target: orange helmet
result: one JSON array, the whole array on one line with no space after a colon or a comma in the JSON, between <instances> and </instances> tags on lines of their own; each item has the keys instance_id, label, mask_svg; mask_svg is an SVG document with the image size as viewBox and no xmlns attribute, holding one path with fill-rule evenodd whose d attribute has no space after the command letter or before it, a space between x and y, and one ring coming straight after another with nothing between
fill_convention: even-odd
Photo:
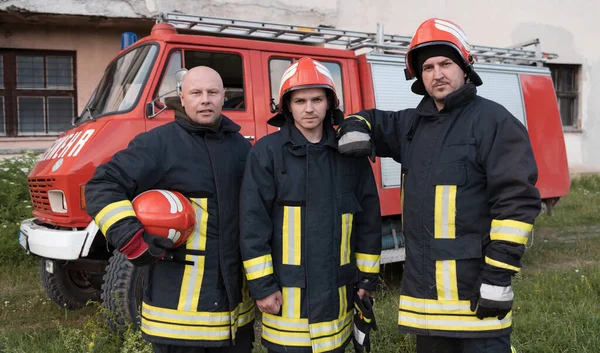
<instances>
[{"instance_id":1,"label":"orange helmet","mask_svg":"<svg viewBox=\"0 0 600 353\"><path fill-rule=\"evenodd\" d=\"M132 202L134 210L138 219L147 232L159 236L166 237L173 240L175 248L185 243L192 233L196 224L196 220L195 211L190 201L179 192L173 191L155 189L144 192L135 197Z\"/></svg>"},{"instance_id":2,"label":"orange helmet","mask_svg":"<svg viewBox=\"0 0 600 353\"><path fill-rule=\"evenodd\" d=\"M270 119L268 123L274 126L281 127L285 121L285 116L287 112L287 99L291 91L309 88L325 88L328 93L330 111L333 112L333 117L337 120L336 112L343 115L338 109L339 104L332 75L325 65L316 60L307 57L303 57L289 66L282 75L279 92L279 104L278 109L279 113Z\"/></svg>"},{"instance_id":3,"label":"orange helmet","mask_svg":"<svg viewBox=\"0 0 600 353\"><path fill-rule=\"evenodd\" d=\"M417 78L417 82L412 85L413 92L420 94L425 94L425 89L421 81L421 68L417 66L416 54L424 48L439 45L448 46L454 50L462 62L457 62L473 83L478 86L482 84L481 78L475 73L472 66L474 62L474 58L471 54L471 47L463 30L456 24L450 21L438 18L432 18L425 21L419 26L412 39L405 57L405 63L407 68L405 71L407 79ZM444 56L442 52L440 55Z\"/></svg>"}]
</instances>

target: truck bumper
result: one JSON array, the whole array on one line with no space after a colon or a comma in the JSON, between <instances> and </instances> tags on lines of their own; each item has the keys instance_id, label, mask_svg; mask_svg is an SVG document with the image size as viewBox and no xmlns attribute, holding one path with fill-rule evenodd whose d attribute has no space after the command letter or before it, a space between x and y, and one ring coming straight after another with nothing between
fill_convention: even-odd
<instances>
[{"instance_id":1,"label":"truck bumper","mask_svg":"<svg viewBox=\"0 0 600 353\"><path fill-rule=\"evenodd\" d=\"M383 264L398 262L402 262L405 261L405 249L406 248L402 247L401 248L385 250L382 251L381 256L380 263Z\"/></svg>"},{"instance_id":2,"label":"truck bumper","mask_svg":"<svg viewBox=\"0 0 600 353\"><path fill-rule=\"evenodd\" d=\"M87 256L94 238L98 230L97 225L92 221L85 230L58 230L49 228L43 225L34 223L35 218L23 220L20 226L19 237L19 244L29 253L37 255L44 258L64 260L75 260L81 257Z\"/></svg>"}]
</instances>

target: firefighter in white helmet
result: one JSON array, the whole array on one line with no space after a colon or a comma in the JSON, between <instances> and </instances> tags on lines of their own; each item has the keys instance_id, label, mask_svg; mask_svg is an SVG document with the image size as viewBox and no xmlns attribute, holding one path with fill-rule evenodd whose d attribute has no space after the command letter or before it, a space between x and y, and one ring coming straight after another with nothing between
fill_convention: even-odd
<instances>
[{"instance_id":1,"label":"firefighter in white helmet","mask_svg":"<svg viewBox=\"0 0 600 353\"><path fill-rule=\"evenodd\" d=\"M333 124L343 116L339 108L333 80L325 65L310 58L301 58L284 72L280 88L279 113L268 122L281 130L261 138L249 152L240 198L242 256L251 294L262 313L262 343L271 352L305 353L343 352L353 334L353 304L355 297L367 300L377 285L381 247L381 225L378 194L371 167L367 158L356 159L338 154ZM360 336L359 349L366 343Z\"/></svg>"},{"instance_id":2,"label":"firefighter in white helmet","mask_svg":"<svg viewBox=\"0 0 600 353\"><path fill-rule=\"evenodd\" d=\"M250 145L239 132L240 126L220 113L225 99L221 76L212 68L200 66L193 68L183 76L178 97L166 103L175 110L175 120L135 137L127 148L116 153L110 161L99 166L85 188L87 211L94 219L111 246L122 253L136 266L147 266L141 315L142 336L151 343L155 352L251 353L254 339L253 327L254 305L245 288L239 246L238 210L239 190L246 157ZM150 189L164 189L178 191L191 201L196 215L196 227L187 242L174 250L168 249L174 244L170 239L153 234L148 221L145 228L141 221L152 215L137 218L131 200Z\"/></svg>"},{"instance_id":3,"label":"firefighter in white helmet","mask_svg":"<svg viewBox=\"0 0 600 353\"><path fill-rule=\"evenodd\" d=\"M484 83L473 67L474 62L466 36L459 26L447 20L432 18L422 23L415 33L406 56L407 78L417 78L412 87L413 92L424 96L417 108L392 112L365 110L349 116L340 124L338 131L340 152L345 155L392 157L402 164L403 226L406 243L406 257L399 304L399 331L417 335L417 352L470 353L511 353L511 343L513 291L510 279L521 270L521 260L535 220L541 209L540 195L535 186L537 179L537 169L526 127L501 105L478 96L476 87Z\"/></svg>"}]
</instances>

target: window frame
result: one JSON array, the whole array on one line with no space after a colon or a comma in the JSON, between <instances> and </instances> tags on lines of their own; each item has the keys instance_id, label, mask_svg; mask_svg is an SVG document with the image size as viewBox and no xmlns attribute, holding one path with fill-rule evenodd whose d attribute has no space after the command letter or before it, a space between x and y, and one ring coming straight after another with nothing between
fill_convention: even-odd
<instances>
[{"instance_id":1,"label":"window frame","mask_svg":"<svg viewBox=\"0 0 600 353\"><path fill-rule=\"evenodd\" d=\"M0 94L3 98L4 118L4 132L0 132L0 136L5 137L48 137L60 135L61 131L58 132L49 125L48 114L48 106L47 99L50 97L71 98L73 102L73 114L77 115L77 59L75 51L65 50L46 50L28 49L0 48L0 56L2 56L2 64L0 70L3 70L3 87L0 87ZM21 88L17 87L17 56L39 56L43 57L43 68L44 88ZM43 132L21 132L18 99L21 97L28 98L39 97L43 98L44 107L43 111L44 115L40 124L43 124ZM47 57L70 57L72 75L71 78L72 87L69 89L63 88L47 87L47 80L48 70Z\"/></svg>"},{"instance_id":2,"label":"window frame","mask_svg":"<svg viewBox=\"0 0 600 353\"><path fill-rule=\"evenodd\" d=\"M186 52L198 52L214 54L230 55L238 57L240 60L240 64L242 84L244 108L235 108L223 107L222 112L248 112L248 86L245 73L244 61L245 59L243 55L235 51L217 50L209 48L196 48L184 46L177 46L170 49L165 60L165 64L161 70L159 78L151 99L156 99L159 97L160 91L165 80L168 68L174 55L178 53L180 54L181 68L191 69L186 67ZM224 83L225 96L227 94L228 90Z\"/></svg>"},{"instance_id":3,"label":"window frame","mask_svg":"<svg viewBox=\"0 0 600 353\"><path fill-rule=\"evenodd\" d=\"M579 116L580 112L580 85L581 65L575 64L559 64L547 63L546 65L550 70L560 116L561 112L560 107L561 101L570 101L571 102L569 125L564 125L562 114L561 116L561 124L564 131L581 131L581 120ZM560 80L561 73L566 70L570 71L569 76L573 80L572 90L568 91L564 91L560 90L561 81Z\"/></svg>"}]
</instances>

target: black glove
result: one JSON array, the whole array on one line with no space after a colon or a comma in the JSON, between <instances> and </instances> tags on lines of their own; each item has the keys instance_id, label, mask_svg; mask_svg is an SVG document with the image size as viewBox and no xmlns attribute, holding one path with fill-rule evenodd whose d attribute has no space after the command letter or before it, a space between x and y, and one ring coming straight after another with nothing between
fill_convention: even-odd
<instances>
[{"instance_id":1,"label":"black glove","mask_svg":"<svg viewBox=\"0 0 600 353\"><path fill-rule=\"evenodd\" d=\"M470 302L470 308L480 320L489 317L496 317L500 320L504 319L509 312L511 311L513 302L514 294L511 285L505 287L482 283L480 279L477 284Z\"/></svg>"},{"instance_id":2,"label":"black glove","mask_svg":"<svg viewBox=\"0 0 600 353\"><path fill-rule=\"evenodd\" d=\"M174 243L171 239L164 237L158 236L148 233L141 229L134 234L134 235L120 250L134 266L144 266L156 261L165 255L165 250L172 248Z\"/></svg>"},{"instance_id":3,"label":"black glove","mask_svg":"<svg viewBox=\"0 0 600 353\"><path fill-rule=\"evenodd\" d=\"M354 294L354 309L355 313L354 318L354 326L353 343L356 353L362 353L364 347L367 353L371 351L370 338L370 329L377 331L377 325L373 310L374 301L369 295L365 294L362 299L359 297L357 291Z\"/></svg>"},{"instance_id":4,"label":"black glove","mask_svg":"<svg viewBox=\"0 0 600 353\"><path fill-rule=\"evenodd\" d=\"M343 155L353 157L369 157L374 163L375 159L375 150L371 140L370 129L366 121L357 117L351 116L343 120L339 125L337 129L338 151Z\"/></svg>"}]
</instances>

